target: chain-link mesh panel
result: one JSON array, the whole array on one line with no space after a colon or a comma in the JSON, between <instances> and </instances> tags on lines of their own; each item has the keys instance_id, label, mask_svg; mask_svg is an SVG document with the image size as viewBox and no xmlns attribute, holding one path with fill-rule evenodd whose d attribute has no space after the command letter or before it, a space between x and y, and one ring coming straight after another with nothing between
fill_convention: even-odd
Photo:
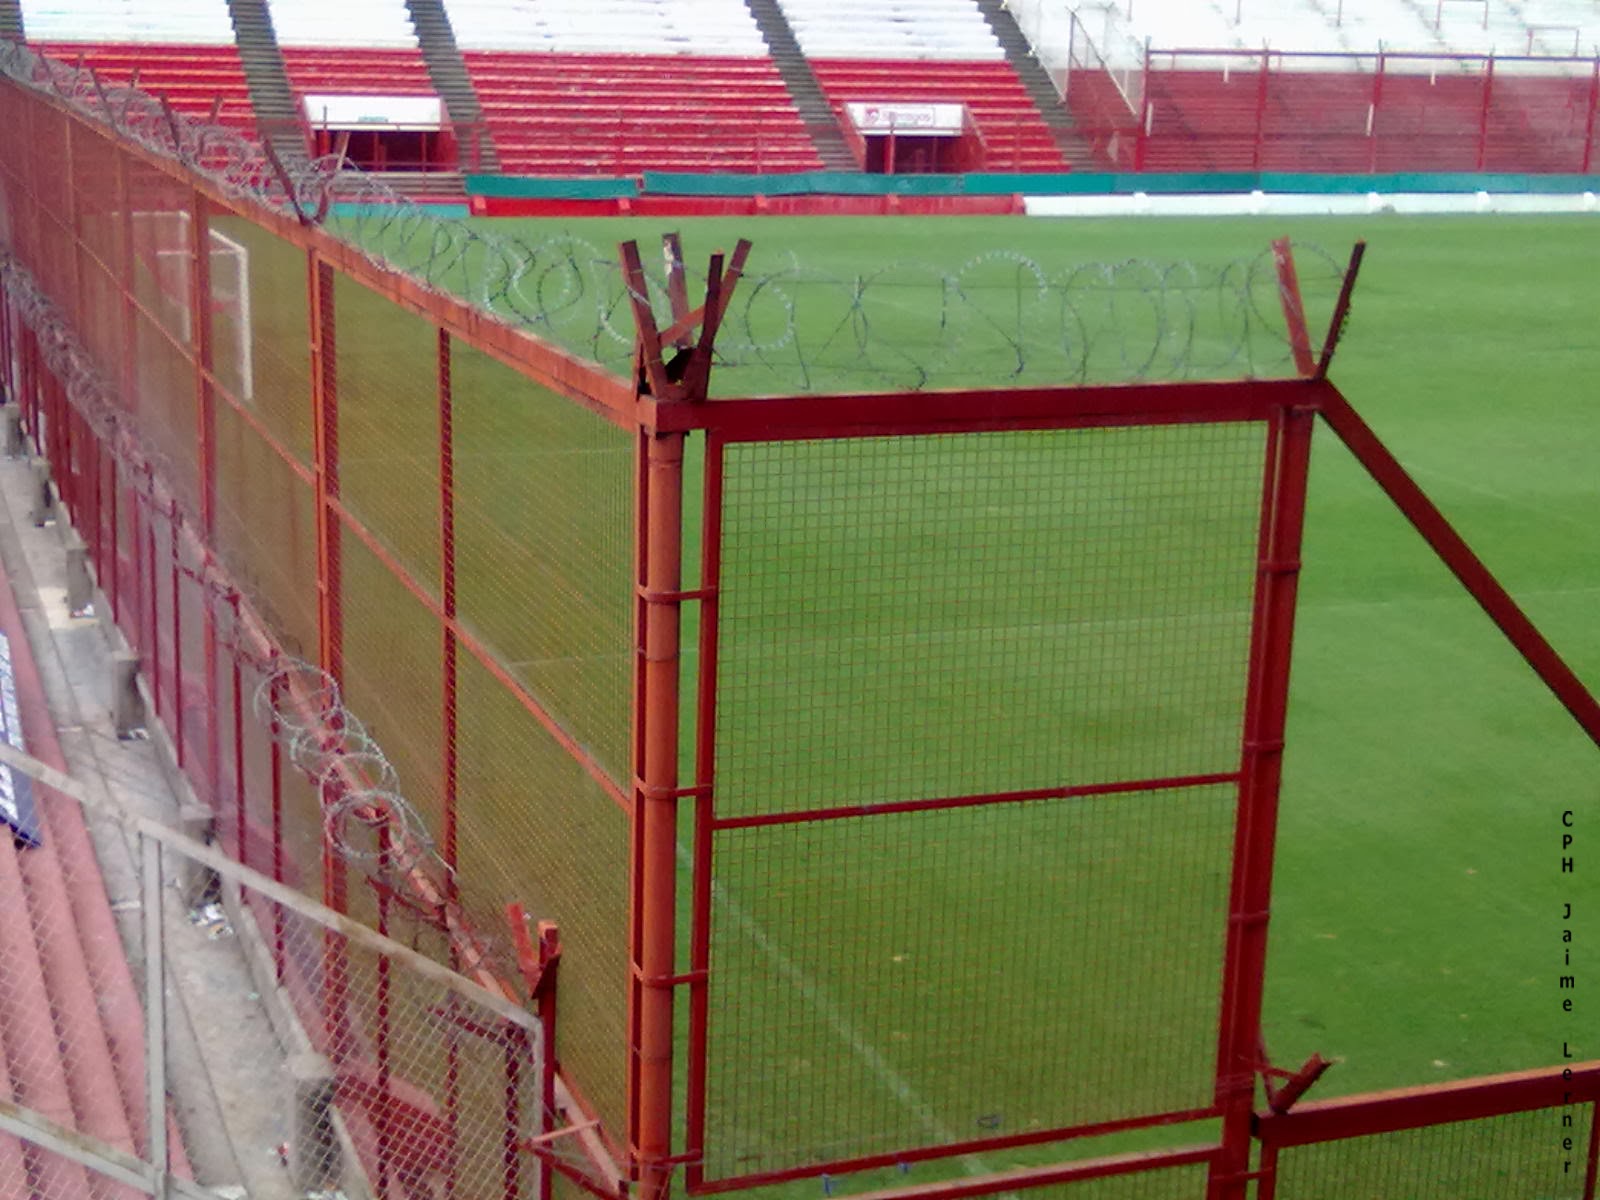
<instances>
[{"instance_id":1,"label":"chain-link mesh panel","mask_svg":"<svg viewBox=\"0 0 1600 1200\"><path fill-rule=\"evenodd\" d=\"M395 556L399 566L434 597L439 593L441 418L438 394L438 335L436 327L339 275L334 288L337 334L340 497L354 515Z\"/></svg>"},{"instance_id":2,"label":"chain-link mesh panel","mask_svg":"<svg viewBox=\"0 0 1600 1200\"><path fill-rule=\"evenodd\" d=\"M431 858L439 851L445 819L442 797L445 744L443 726L443 670L439 621L363 543L347 535L343 548L343 698L352 715L357 713L367 739L362 748L375 756L364 772L370 785L399 793L417 818L410 832L422 840L413 853Z\"/></svg>"},{"instance_id":3,"label":"chain-link mesh panel","mask_svg":"<svg viewBox=\"0 0 1600 1200\"><path fill-rule=\"evenodd\" d=\"M1408 1200L1585 1200L1584 1174L1593 1120L1593 1105L1578 1105L1440 1125L1284 1149L1279 1153L1274 1200L1348 1200L1352 1197L1404 1197Z\"/></svg>"},{"instance_id":4,"label":"chain-link mesh panel","mask_svg":"<svg viewBox=\"0 0 1600 1200\"><path fill-rule=\"evenodd\" d=\"M1210 1102L1234 792L1220 786L1086 799L991 805L726 831L716 836L708 1077L708 1171L734 1174L1206 1106Z\"/></svg>"},{"instance_id":5,"label":"chain-link mesh panel","mask_svg":"<svg viewBox=\"0 0 1600 1200\"><path fill-rule=\"evenodd\" d=\"M245 892L244 914L282 939L280 991L306 1039L300 1050L320 1057L262 1064L267 1076L279 1079L296 1106L290 1167L302 1187L336 1187L354 1168L379 1194L416 1194L451 1186L460 1194L487 1197L533 1195L532 1167L506 1139L539 1127L537 1046L531 1018L514 1024L366 944L334 934L320 921Z\"/></svg>"},{"instance_id":6,"label":"chain-link mesh panel","mask_svg":"<svg viewBox=\"0 0 1600 1200\"><path fill-rule=\"evenodd\" d=\"M1251 424L729 445L726 455L717 735L718 814L725 816L1229 771L1236 767L1259 515L1263 431Z\"/></svg>"},{"instance_id":7,"label":"chain-link mesh panel","mask_svg":"<svg viewBox=\"0 0 1600 1200\"><path fill-rule=\"evenodd\" d=\"M558 921L564 949L560 970L557 1052L564 1071L615 1136L624 1130L625 1055L618 1051L626 1045L629 815L536 721L521 702L476 658L462 657L459 685L459 856L457 878L467 912L489 932L504 931L503 905L518 900L532 918Z\"/></svg>"},{"instance_id":8,"label":"chain-link mesh panel","mask_svg":"<svg viewBox=\"0 0 1600 1200\"><path fill-rule=\"evenodd\" d=\"M453 358L456 465L456 561L460 617L545 709L617 780L627 779L631 687L633 438L592 413L537 386L482 353L458 346Z\"/></svg>"},{"instance_id":9,"label":"chain-link mesh panel","mask_svg":"<svg viewBox=\"0 0 1600 1200\"><path fill-rule=\"evenodd\" d=\"M214 550L250 594L252 603L269 616L288 649L303 654L314 653L318 637L317 600L315 586L317 566L314 498L310 484L268 445L243 417L221 404L216 413L217 471L217 517Z\"/></svg>"}]
</instances>

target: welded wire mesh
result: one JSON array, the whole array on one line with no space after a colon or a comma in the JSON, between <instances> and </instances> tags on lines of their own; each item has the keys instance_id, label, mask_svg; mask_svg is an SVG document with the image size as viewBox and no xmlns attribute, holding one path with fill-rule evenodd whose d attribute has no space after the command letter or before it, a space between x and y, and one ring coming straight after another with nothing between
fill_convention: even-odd
<instances>
[{"instance_id":1,"label":"welded wire mesh","mask_svg":"<svg viewBox=\"0 0 1600 1200\"><path fill-rule=\"evenodd\" d=\"M1466 1196L1516 1200L1583 1200L1594 1106L1585 1104L1543 1109L1478 1120L1457 1122L1283 1149L1278 1157L1274 1200L1342 1200L1353 1195L1404 1196L1411 1200L1458 1200Z\"/></svg>"},{"instance_id":2,"label":"welded wire mesh","mask_svg":"<svg viewBox=\"0 0 1600 1200\"><path fill-rule=\"evenodd\" d=\"M410 580L436 598L440 592L441 423L438 328L341 275L336 278L333 299L338 337L336 368L340 497L367 532L375 537Z\"/></svg>"},{"instance_id":3,"label":"welded wire mesh","mask_svg":"<svg viewBox=\"0 0 1600 1200\"><path fill-rule=\"evenodd\" d=\"M1219 788L997 805L725 831L716 836L709 1033L708 1172L733 1175L1207 1106L1210 1100L1233 807L1232 789Z\"/></svg>"},{"instance_id":4,"label":"welded wire mesh","mask_svg":"<svg viewBox=\"0 0 1600 1200\"><path fill-rule=\"evenodd\" d=\"M0 1095L19 1106L20 1132L0 1137L0 1180L23 1180L15 1195L51 1200L122 1200L147 1193L121 1180L114 1167L147 1175L157 1136L145 1106L153 1076L170 1102L158 1116L172 1173L217 1188L247 1186L252 1194L467 1195L513 1199L536 1196L542 1165L528 1141L570 1125L565 1114L545 1102L541 1031L532 1015L381 935L340 926L338 915L316 904L273 894L257 876L229 865L218 876L199 860L199 844L168 836L160 848L126 810L99 814L92 830L73 798L41 796L42 838L36 847L0 847L0 887L12 916L0 938L0 991L8 1005L0 1033ZM586 1168L571 1139L555 1139L549 1153ZM205 1140L227 1137L246 1159L218 1156ZM164 980L162 1012L153 1007L147 980ZM189 1056L191 1044L209 1050L204 1074Z\"/></svg>"},{"instance_id":5,"label":"welded wire mesh","mask_svg":"<svg viewBox=\"0 0 1600 1200\"><path fill-rule=\"evenodd\" d=\"M718 813L725 816L1202 774L1233 769L1243 700L1265 435L1260 425L1242 424L740 444L726 447L719 634Z\"/></svg>"},{"instance_id":6,"label":"welded wire mesh","mask_svg":"<svg viewBox=\"0 0 1600 1200\"><path fill-rule=\"evenodd\" d=\"M482 352L458 345L452 359L455 479L455 564L461 621L510 670L518 682L615 780L627 779L631 688L634 437L599 417L534 384Z\"/></svg>"},{"instance_id":7,"label":"welded wire mesh","mask_svg":"<svg viewBox=\"0 0 1600 1200\"><path fill-rule=\"evenodd\" d=\"M612 795L573 763L573 751L623 778L628 754L632 439L479 356L462 352L457 393L464 398L452 518L464 567L443 553L437 333L424 339L428 382L382 349L400 314L349 285L335 285L334 310L344 312L333 388L348 404L337 434L350 459L337 608L343 630L340 682L306 661L319 640L317 532L310 475L309 373L303 351L308 312L304 258L211 208L212 229L230 239L211 263L237 262L254 311L219 294L211 315L216 368L216 532L207 540L197 495L165 492L169 458L192 470L196 418L174 433L171 455L141 438L144 412L119 405L119 392L19 264L7 259L5 281L27 328L50 338L46 363L61 376L117 479L96 518L105 528L96 560L129 640L146 650L151 699L213 801L225 842L250 864L310 895L328 897L367 923L396 931L441 960L517 978L503 906L512 899L569 925L567 1058L585 1100L623 1129L627 819ZM463 628L451 653L464 663L447 711L442 587L447 565L458 578ZM208 677L203 629L210 620L221 643ZM422 445L430 448L429 488L396 487L419 478ZM456 873L457 840L471 884ZM523 620L531 597L544 621ZM406 407L426 391L427 412Z\"/></svg>"},{"instance_id":8,"label":"welded wire mesh","mask_svg":"<svg viewBox=\"0 0 1600 1200\"><path fill-rule=\"evenodd\" d=\"M586 1102L613 1135L626 1128L625 1058L617 1051L627 1043L627 944L623 935L629 920L629 815L614 794L603 787L555 742L524 705L474 655L461 660L459 682L460 724L455 747L460 766L457 880L464 908L493 930L504 930L502 907L509 899L521 902L528 913L558 922L565 951L561 968L557 1054Z\"/></svg>"}]
</instances>

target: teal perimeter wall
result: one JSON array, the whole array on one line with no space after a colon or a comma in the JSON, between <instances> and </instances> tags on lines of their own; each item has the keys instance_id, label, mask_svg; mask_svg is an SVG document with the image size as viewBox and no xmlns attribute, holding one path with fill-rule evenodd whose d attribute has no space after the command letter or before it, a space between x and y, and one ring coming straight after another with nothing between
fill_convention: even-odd
<instances>
[{"instance_id":1,"label":"teal perimeter wall","mask_svg":"<svg viewBox=\"0 0 1600 1200\"><path fill-rule=\"evenodd\" d=\"M465 181L468 195L512 199L608 200L646 195L667 196L734 197L797 195L937 196L1028 195L1234 194L1251 192L1311 194L1476 193L1578 194L1600 190L1600 175L1452 174L1404 173L1347 175L1264 172L1189 173L1084 173L1056 174L978 173L959 175L891 175L821 172L778 174L696 174L647 171L638 176L593 178L468 175Z\"/></svg>"}]
</instances>

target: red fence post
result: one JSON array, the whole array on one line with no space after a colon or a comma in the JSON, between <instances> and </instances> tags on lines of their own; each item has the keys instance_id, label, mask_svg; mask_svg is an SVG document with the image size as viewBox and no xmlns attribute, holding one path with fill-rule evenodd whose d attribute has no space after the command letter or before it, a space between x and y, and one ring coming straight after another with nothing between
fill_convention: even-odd
<instances>
[{"instance_id":1,"label":"red fence post","mask_svg":"<svg viewBox=\"0 0 1600 1200\"><path fill-rule=\"evenodd\" d=\"M1153 102L1151 95L1151 48L1147 39L1144 49L1144 58L1142 71L1143 83L1135 133L1135 143L1133 169L1135 173L1144 171L1147 151L1147 142L1152 124Z\"/></svg>"},{"instance_id":2,"label":"red fence post","mask_svg":"<svg viewBox=\"0 0 1600 1200\"><path fill-rule=\"evenodd\" d=\"M1486 170L1491 109L1492 107L1495 60L1492 52L1487 59L1480 113L1479 141L1476 162L1476 170L1481 171Z\"/></svg>"},{"instance_id":3,"label":"red fence post","mask_svg":"<svg viewBox=\"0 0 1600 1200\"><path fill-rule=\"evenodd\" d=\"M215 395L212 385L214 362L209 212L203 196L196 190L192 197L191 222L191 327L193 334L194 383L196 400L196 469L199 497L200 542L208 548L215 544L215 517L217 484ZM196 581L201 600L204 685L205 759L205 788L213 804L220 791L220 750L217 631L213 600L202 581ZM179 723L183 724L180 690ZM174 607L182 608L177 595Z\"/></svg>"},{"instance_id":4,"label":"red fence post","mask_svg":"<svg viewBox=\"0 0 1600 1200\"><path fill-rule=\"evenodd\" d=\"M1266 117L1270 85L1270 54L1263 52L1257 90L1255 132L1252 159L1252 171L1262 170L1262 160L1265 137Z\"/></svg>"},{"instance_id":5,"label":"red fence post","mask_svg":"<svg viewBox=\"0 0 1600 1200\"><path fill-rule=\"evenodd\" d=\"M447 903L456 900L458 755L457 751L458 689L458 640L455 629L456 599L453 408L451 335L441 328L437 336L437 380L439 435L440 564L441 576L442 737L441 758L442 855L447 868L444 885Z\"/></svg>"},{"instance_id":6,"label":"red fence post","mask_svg":"<svg viewBox=\"0 0 1600 1200\"><path fill-rule=\"evenodd\" d=\"M1597 115L1600 111L1600 55L1596 55L1592 76L1586 120L1585 137L1582 155L1581 172L1586 174L1591 171L1593 156L1593 149Z\"/></svg>"},{"instance_id":7,"label":"red fence post","mask_svg":"<svg viewBox=\"0 0 1600 1200\"><path fill-rule=\"evenodd\" d=\"M719 602L721 582L724 459L722 442L710 436L705 449L701 526L702 557L697 710L695 722L695 806L692 882L692 925L690 943L689 1047L686 1112L686 1182L692 1188L702 1183L706 1108L709 1004L710 933L712 901L713 839Z\"/></svg>"},{"instance_id":8,"label":"red fence post","mask_svg":"<svg viewBox=\"0 0 1600 1200\"><path fill-rule=\"evenodd\" d=\"M339 494L338 425L334 270L315 250L307 250L309 304L316 541L317 563L319 666L335 682L342 680L341 548L339 519L335 509ZM346 1047L336 1031L344 1029L348 980L346 959L340 935L329 931L324 938L324 1019L335 1057ZM322 838L323 900L337 912L348 911L346 867L326 829ZM319 785L325 792L318 798L325 806L329 800L325 790L344 786L331 778Z\"/></svg>"},{"instance_id":9,"label":"red fence post","mask_svg":"<svg viewBox=\"0 0 1600 1200\"><path fill-rule=\"evenodd\" d=\"M1269 425L1238 804L1217 1065L1216 1102L1223 1112L1222 1147L1209 1178L1208 1200L1242 1200L1247 1195L1263 989L1279 791L1288 702L1288 687L1314 408L1285 405L1275 410Z\"/></svg>"},{"instance_id":10,"label":"red fence post","mask_svg":"<svg viewBox=\"0 0 1600 1200\"><path fill-rule=\"evenodd\" d=\"M664 1200L669 1191L673 1098L672 1093L677 822L681 552L684 435L640 432L638 455L638 487L641 499L638 527L638 570L634 830L633 1030L633 1146L640 1183L639 1200Z\"/></svg>"}]
</instances>

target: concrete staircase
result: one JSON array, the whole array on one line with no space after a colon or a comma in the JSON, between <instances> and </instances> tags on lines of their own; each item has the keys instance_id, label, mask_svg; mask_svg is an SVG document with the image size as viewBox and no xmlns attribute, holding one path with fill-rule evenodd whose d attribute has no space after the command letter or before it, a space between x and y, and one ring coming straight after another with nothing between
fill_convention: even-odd
<instances>
[{"instance_id":1,"label":"concrete staircase","mask_svg":"<svg viewBox=\"0 0 1600 1200\"><path fill-rule=\"evenodd\" d=\"M801 117L826 169L836 171L859 171L861 167L839 127L839 119L823 92L786 18L776 0L744 0L769 48L770 54Z\"/></svg>"},{"instance_id":2,"label":"concrete staircase","mask_svg":"<svg viewBox=\"0 0 1600 1200\"><path fill-rule=\"evenodd\" d=\"M444 103L451 122L456 129L462 170L496 174L500 169L500 161L477 95L441 0L405 0L421 50L435 89Z\"/></svg>"},{"instance_id":3,"label":"concrete staircase","mask_svg":"<svg viewBox=\"0 0 1600 1200\"><path fill-rule=\"evenodd\" d=\"M308 159L303 119L293 95L265 0L227 0L237 47L249 89L258 131L263 142L271 147L286 166L305 163Z\"/></svg>"},{"instance_id":4,"label":"concrete staircase","mask_svg":"<svg viewBox=\"0 0 1600 1200\"><path fill-rule=\"evenodd\" d=\"M20 0L0 0L0 38L15 41L23 41L25 36Z\"/></svg>"},{"instance_id":5,"label":"concrete staircase","mask_svg":"<svg viewBox=\"0 0 1600 1200\"><path fill-rule=\"evenodd\" d=\"M1052 134L1064 158L1074 169L1094 169L1095 158L1089 143L1077 131L1071 116L1045 70L1034 55L1031 45L1002 0L974 0L1001 46L1008 62L1016 72Z\"/></svg>"}]
</instances>

